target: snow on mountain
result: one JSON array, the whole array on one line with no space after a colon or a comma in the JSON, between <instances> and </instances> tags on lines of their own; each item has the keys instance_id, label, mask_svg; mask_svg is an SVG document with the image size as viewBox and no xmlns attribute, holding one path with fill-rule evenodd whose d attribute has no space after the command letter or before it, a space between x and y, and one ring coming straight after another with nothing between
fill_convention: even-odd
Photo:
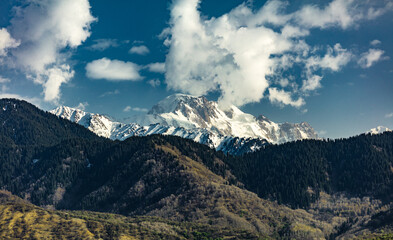
<instances>
[{"instance_id":1,"label":"snow on mountain","mask_svg":"<svg viewBox=\"0 0 393 240\"><path fill-rule=\"evenodd\" d=\"M107 117L103 115L84 112L78 109L62 106L50 111L53 114L84 126L99 136L105 137L114 140L124 140L132 136L146 136L154 134L172 135L194 140L195 141L234 155L241 154L259 149L265 145L268 144L266 140L260 139L244 138L240 138L225 136L215 133L210 132L204 128L187 129L180 127L168 126L157 124L152 124L147 126L143 126L133 123L126 124L118 122L112 121Z\"/></svg>"},{"instance_id":2,"label":"snow on mountain","mask_svg":"<svg viewBox=\"0 0 393 240\"><path fill-rule=\"evenodd\" d=\"M139 116L131 119L132 121L142 125L157 124L169 126L182 127L186 129L203 128L211 132L222 135L243 138L258 138L265 139L271 143L282 143L301 139L318 138L318 136L309 124L304 122L299 124L284 123L278 124L271 121L262 115L256 118L252 115L243 112L235 106L230 106L223 110L217 102L209 101L204 97L198 97L182 94L175 94L168 97L158 103L144 116Z\"/></svg>"},{"instance_id":3,"label":"snow on mountain","mask_svg":"<svg viewBox=\"0 0 393 240\"><path fill-rule=\"evenodd\" d=\"M107 117L103 115L90 113L85 112L81 110L64 106L61 106L49 112L55 115L79 124L87 128L98 135L104 137L114 139L113 134L117 135L118 131L124 130L122 124L115 122L111 120Z\"/></svg>"},{"instance_id":4,"label":"snow on mountain","mask_svg":"<svg viewBox=\"0 0 393 240\"><path fill-rule=\"evenodd\" d=\"M392 131L392 130L386 127L382 126L377 126L379 127L374 128L367 132L368 133L373 135L380 134L385 132Z\"/></svg>"},{"instance_id":5,"label":"snow on mountain","mask_svg":"<svg viewBox=\"0 0 393 240\"><path fill-rule=\"evenodd\" d=\"M275 123L263 116L256 118L249 114L243 112L235 106L230 106L226 110L222 110L217 102L209 101L204 97L198 97L181 94L176 94L168 97L156 104L146 115L131 118L132 122L127 124L114 121L104 115L89 113L74 108L64 107L59 107L51 111L51 113L84 126L93 132L100 136L112 139L124 140L129 137L134 136L145 136L153 134L173 135L189 139L232 154L241 154L246 152L258 150L265 145L270 143L274 144L303 139L318 138L316 133L309 124L304 122L299 124L283 123Z\"/></svg>"}]
</instances>

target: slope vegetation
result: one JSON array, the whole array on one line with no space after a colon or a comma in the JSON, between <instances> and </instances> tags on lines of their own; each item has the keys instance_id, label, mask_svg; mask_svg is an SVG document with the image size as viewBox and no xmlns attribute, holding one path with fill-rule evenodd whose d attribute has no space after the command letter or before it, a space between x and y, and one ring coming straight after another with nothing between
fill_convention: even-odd
<instances>
[{"instance_id":1,"label":"slope vegetation","mask_svg":"<svg viewBox=\"0 0 393 240\"><path fill-rule=\"evenodd\" d=\"M114 141L98 137L83 127L44 112L25 102L10 99L1 101L0 119L5 123L0 127L0 138L4 140L0 146L0 188L8 190L22 198L46 209L83 210L102 212L96 213L73 212L76 219L84 219L86 214L105 222L104 212L130 216L136 219L148 219L145 226L150 226L155 218L159 218L157 225L173 222L173 226L179 226L179 222L194 222L204 228L221 230L204 230L210 237L221 237L213 232L229 231L228 236L233 233L251 237L292 238L300 239L338 237L367 227L372 215L388 211L393 187L393 132L376 135L362 135L348 139L332 140L308 140L268 146L254 153L235 157L215 150L194 141L172 136L153 135L145 137L132 137L124 141ZM19 214L12 215L17 209L3 209L4 216L6 229L24 225ZM74 226L87 238L96 234L85 221L76 220L64 224L70 228ZM161 237L187 238L185 234L176 232ZM57 213L59 223L64 220L62 213L40 209L48 214ZM113 231L124 236L136 236L115 227ZM13 234L23 234L23 230L15 230ZM11 230L2 229L2 235ZM125 218L116 215L116 219ZM35 224L29 220L28 225ZM41 224L47 226L48 221Z\"/></svg>"},{"instance_id":2,"label":"slope vegetation","mask_svg":"<svg viewBox=\"0 0 393 240\"><path fill-rule=\"evenodd\" d=\"M393 184L393 131L377 135L362 135L348 139L328 140L321 141L317 140L305 140L267 147L257 152L249 154L239 158L228 158L228 162L234 174L245 184L246 188L262 197L276 200L280 203L289 204L293 207L307 207L318 198L321 190L329 193L346 192L356 196L367 196L384 199L388 201L392 200Z\"/></svg>"},{"instance_id":3,"label":"slope vegetation","mask_svg":"<svg viewBox=\"0 0 393 240\"><path fill-rule=\"evenodd\" d=\"M0 191L0 238L3 239L230 239L258 239L263 236L244 230L238 230L231 228L226 228L212 227L208 225L171 221L155 217L125 217L120 215L101 213L82 211L52 211L39 208L4 191Z\"/></svg>"}]
</instances>

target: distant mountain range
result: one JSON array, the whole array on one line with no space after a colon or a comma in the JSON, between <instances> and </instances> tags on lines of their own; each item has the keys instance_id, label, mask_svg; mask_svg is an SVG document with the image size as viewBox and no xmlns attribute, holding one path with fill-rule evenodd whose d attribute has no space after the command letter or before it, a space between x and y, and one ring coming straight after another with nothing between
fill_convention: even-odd
<instances>
[{"instance_id":1,"label":"distant mountain range","mask_svg":"<svg viewBox=\"0 0 393 240\"><path fill-rule=\"evenodd\" d=\"M374 135L376 134L380 134L386 132L391 132L392 130L386 127L382 126L377 126L379 127L373 128L369 131L367 133Z\"/></svg>"},{"instance_id":2,"label":"distant mountain range","mask_svg":"<svg viewBox=\"0 0 393 240\"><path fill-rule=\"evenodd\" d=\"M114 121L109 117L99 114L85 112L81 110L64 106L56 108L50 112L60 117L77 123L87 128L98 135L115 140L124 140L132 136L145 136L154 134L173 135L193 140L219 150L233 154L240 154L257 150L267 144L276 144L305 139L317 139L318 137L314 130L309 124L305 122L297 124L287 123L276 123L261 115L257 119L252 115L243 112L235 106L230 106L224 110L220 107L218 103L213 101L209 101L204 97L198 97L182 94L176 94L168 97L153 106L151 110L145 115L133 117L129 120L133 123L122 123Z\"/></svg>"}]
</instances>

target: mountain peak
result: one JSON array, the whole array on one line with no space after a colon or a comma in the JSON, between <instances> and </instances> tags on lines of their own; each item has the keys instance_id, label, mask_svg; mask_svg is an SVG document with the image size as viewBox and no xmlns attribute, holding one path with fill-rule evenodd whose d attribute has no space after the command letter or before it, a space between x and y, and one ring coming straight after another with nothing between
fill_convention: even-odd
<instances>
[{"instance_id":1,"label":"mountain peak","mask_svg":"<svg viewBox=\"0 0 393 240\"><path fill-rule=\"evenodd\" d=\"M154 106L145 116L134 118L134 122L141 125L160 124L166 126L182 127L189 130L202 128L219 135L244 138L254 138L265 139L272 143L280 143L288 141L311 138L318 138L315 132L308 123L292 124L287 123L279 124L273 122L261 115L257 118L250 114L245 113L235 106L231 105L224 108L217 102L208 100L202 96L200 97L182 94L175 94L167 97Z\"/></svg>"},{"instance_id":2,"label":"mountain peak","mask_svg":"<svg viewBox=\"0 0 393 240\"><path fill-rule=\"evenodd\" d=\"M303 139L318 138L312 127L307 123L300 123L296 124L286 123L276 123L271 121L262 115L257 118L250 114L245 113L235 106L228 106L224 109L217 102L208 100L202 96L195 96L183 94L175 94L165 98L152 107L152 109L145 115L136 116L132 118L129 124L126 124L114 121L107 117L97 114L88 113L74 108L66 107L60 107L51 111L51 113L84 126L98 135L112 139L116 139L123 140L131 136L145 136L153 134L175 135L191 139L198 142L203 143L220 150L230 151L231 146L243 145L253 149L257 149L267 143L281 143Z\"/></svg>"},{"instance_id":3,"label":"mountain peak","mask_svg":"<svg viewBox=\"0 0 393 240\"><path fill-rule=\"evenodd\" d=\"M97 114L86 112L82 110L70 107L65 106L61 106L49 112L52 114L79 124L87 128L98 135L102 137L111 138L113 127L120 125L120 123L115 122L111 119L105 115Z\"/></svg>"},{"instance_id":4,"label":"mountain peak","mask_svg":"<svg viewBox=\"0 0 393 240\"><path fill-rule=\"evenodd\" d=\"M378 126L378 127L371 129L367 133L374 135L376 134L380 134L386 132L391 132L392 130L386 127L382 126Z\"/></svg>"},{"instance_id":5,"label":"mountain peak","mask_svg":"<svg viewBox=\"0 0 393 240\"><path fill-rule=\"evenodd\" d=\"M158 114L175 112L176 111L183 106L187 104L195 106L196 105L201 105L209 101L205 98L206 97L200 96L201 97L177 93L179 94L174 94L169 96L162 100L152 107L152 109L147 113L150 114Z\"/></svg>"},{"instance_id":6,"label":"mountain peak","mask_svg":"<svg viewBox=\"0 0 393 240\"><path fill-rule=\"evenodd\" d=\"M73 122L75 122L86 127L88 124L88 120L86 119L90 118L90 114L82 110L65 106L60 106L55 109L51 111L50 112L55 115L60 116Z\"/></svg>"}]
</instances>

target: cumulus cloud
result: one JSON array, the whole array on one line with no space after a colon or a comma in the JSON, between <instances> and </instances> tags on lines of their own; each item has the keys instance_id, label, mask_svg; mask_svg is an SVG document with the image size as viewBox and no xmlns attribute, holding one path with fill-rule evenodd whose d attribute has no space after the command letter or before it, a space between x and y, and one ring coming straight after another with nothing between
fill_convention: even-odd
<instances>
[{"instance_id":1,"label":"cumulus cloud","mask_svg":"<svg viewBox=\"0 0 393 240\"><path fill-rule=\"evenodd\" d=\"M314 5L308 5L304 7L299 11L294 14L296 19L302 26L311 27L327 28L328 27L337 26L345 29L349 27L360 17L357 12L353 12L357 9L352 8L354 0L334 0L328 4L325 8L321 9Z\"/></svg>"},{"instance_id":2,"label":"cumulus cloud","mask_svg":"<svg viewBox=\"0 0 393 240\"><path fill-rule=\"evenodd\" d=\"M139 74L140 66L131 62L126 62L118 60L113 60L106 58L95 60L91 62L86 65L86 74L89 78L96 79L105 79L111 81L135 81L143 79Z\"/></svg>"},{"instance_id":3,"label":"cumulus cloud","mask_svg":"<svg viewBox=\"0 0 393 240\"><path fill-rule=\"evenodd\" d=\"M148 84L152 86L153 87L157 87L161 85L161 81L158 79L152 79L148 81Z\"/></svg>"},{"instance_id":4,"label":"cumulus cloud","mask_svg":"<svg viewBox=\"0 0 393 240\"><path fill-rule=\"evenodd\" d=\"M305 80L303 80L303 82L302 91L306 92L315 90L319 88L321 88L321 84L322 76L316 75L311 75Z\"/></svg>"},{"instance_id":5,"label":"cumulus cloud","mask_svg":"<svg viewBox=\"0 0 393 240\"><path fill-rule=\"evenodd\" d=\"M305 65L306 73L305 71L306 80L303 80L303 84L301 90L304 92L314 91L315 90L322 87L321 82L323 78L322 76L312 73L316 70L321 69L328 69L334 72L338 72L341 68L349 63L353 55L347 50L342 48L340 44L334 44L336 45L332 48L328 46L327 52L323 57L317 56L312 56L305 60Z\"/></svg>"},{"instance_id":6,"label":"cumulus cloud","mask_svg":"<svg viewBox=\"0 0 393 240\"><path fill-rule=\"evenodd\" d=\"M158 62L156 63L152 63L147 65L148 70L151 72L161 73L165 73L165 63L162 63Z\"/></svg>"},{"instance_id":7,"label":"cumulus cloud","mask_svg":"<svg viewBox=\"0 0 393 240\"><path fill-rule=\"evenodd\" d=\"M134 54L143 55L147 55L150 51L146 46L142 45L138 46L133 46L129 51L129 53Z\"/></svg>"},{"instance_id":8,"label":"cumulus cloud","mask_svg":"<svg viewBox=\"0 0 393 240\"><path fill-rule=\"evenodd\" d=\"M19 46L10 50L9 49L11 65L24 71L28 77L34 80L34 82L43 85L43 92L45 101L56 102L60 96L60 88L62 84L67 83L74 74L71 68L67 63L70 53L66 54L63 50L67 48L75 49L83 43L90 35L90 24L96 20L91 14L89 0L63 0L53 1L43 0L41 1L29 1L21 7L16 8L16 13L11 22L11 34L13 38L18 40Z\"/></svg>"},{"instance_id":9,"label":"cumulus cloud","mask_svg":"<svg viewBox=\"0 0 393 240\"><path fill-rule=\"evenodd\" d=\"M276 88L270 88L268 89L269 93L269 99L272 103L276 103L280 104L289 105L298 108L304 105L305 103L304 99L302 98L301 97L296 100L293 100L291 94L288 92L283 91L285 90L279 90Z\"/></svg>"},{"instance_id":10,"label":"cumulus cloud","mask_svg":"<svg viewBox=\"0 0 393 240\"><path fill-rule=\"evenodd\" d=\"M284 88L288 86L289 84L289 80L286 78L281 78L279 81L279 85Z\"/></svg>"},{"instance_id":11,"label":"cumulus cloud","mask_svg":"<svg viewBox=\"0 0 393 240\"><path fill-rule=\"evenodd\" d=\"M369 43L373 46L375 46L381 44L381 43L382 42L377 39L374 40Z\"/></svg>"},{"instance_id":12,"label":"cumulus cloud","mask_svg":"<svg viewBox=\"0 0 393 240\"><path fill-rule=\"evenodd\" d=\"M393 118L393 112L391 113L389 113L385 115L385 118Z\"/></svg>"},{"instance_id":13,"label":"cumulus cloud","mask_svg":"<svg viewBox=\"0 0 393 240\"><path fill-rule=\"evenodd\" d=\"M87 48L93 51L103 51L109 48L113 47L117 47L120 45L118 40L116 39L95 39L93 44Z\"/></svg>"},{"instance_id":14,"label":"cumulus cloud","mask_svg":"<svg viewBox=\"0 0 393 240\"><path fill-rule=\"evenodd\" d=\"M327 53L321 58L317 56L315 57L310 57L307 61L306 67L309 68L320 68L329 69L333 71L338 71L344 66L351 60L352 54L347 50L342 48L340 44L335 44L334 48L328 47Z\"/></svg>"},{"instance_id":15,"label":"cumulus cloud","mask_svg":"<svg viewBox=\"0 0 393 240\"><path fill-rule=\"evenodd\" d=\"M372 7L368 8L367 13L366 11L365 17L370 20L376 19L378 17L384 14L389 11L392 11L393 9L393 2L389 0L388 1L385 5L386 6L380 7ZM381 2L383 3L383 1L376 1L374 2L378 2L376 3Z\"/></svg>"},{"instance_id":16,"label":"cumulus cloud","mask_svg":"<svg viewBox=\"0 0 393 240\"><path fill-rule=\"evenodd\" d=\"M291 41L270 29L262 26L255 28L242 25L239 19L245 18L244 14L252 14L246 5L242 5L220 18L203 21L198 10L199 0L178 0L173 6L171 12L171 41L170 50L166 62L166 81L169 87L175 90L185 91L194 95L202 95L219 89L222 94L219 102L239 105L260 100L269 85L265 77L273 72L274 60L269 57L274 54L280 54L290 50L293 46Z\"/></svg>"},{"instance_id":17,"label":"cumulus cloud","mask_svg":"<svg viewBox=\"0 0 393 240\"><path fill-rule=\"evenodd\" d=\"M59 98L60 94L60 87L63 83L67 83L74 75L74 71L72 71L68 65L65 64L60 66L55 66L46 70L43 74L45 78L44 80L40 78L39 81L42 81L42 83L44 90L44 100L47 101L51 101L56 100Z\"/></svg>"},{"instance_id":18,"label":"cumulus cloud","mask_svg":"<svg viewBox=\"0 0 393 240\"><path fill-rule=\"evenodd\" d=\"M360 59L358 60L358 64L363 68L368 68L372 66L375 63L386 58L383 57L384 52L383 50L377 49L369 49L369 51L362 54Z\"/></svg>"},{"instance_id":19,"label":"cumulus cloud","mask_svg":"<svg viewBox=\"0 0 393 240\"><path fill-rule=\"evenodd\" d=\"M6 28L1 28L0 31L0 57L6 56L7 54L7 50L11 48L15 48L19 46L20 45L20 41L16 40L13 38L12 38L10 34Z\"/></svg>"},{"instance_id":20,"label":"cumulus cloud","mask_svg":"<svg viewBox=\"0 0 393 240\"><path fill-rule=\"evenodd\" d=\"M295 27L291 25L287 25L282 28L281 32L283 36L288 38L289 37L302 37L306 36L310 34L309 30L304 29L297 27Z\"/></svg>"},{"instance_id":21,"label":"cumulus cloud","mask_svg":"<svg viewBox=\"0 0 393 240\"><path fill-rule=\"evenodd\" d=\"M263 97L267 97L272 101L297 107L306 103L303 97L322 86L323 71L327 70L335 72L339 71L353 59L353 54L339 43L332 46L309 46L305 39L313 29L340 28L345 30L356 25L359 21L368 19L364 4L358 4L353 0L334 0L322 8L315 5L306 5L294 12L288 13L286 10L289 2L275 0L269 1L259 9L253 9L251 4L241 4L227 13L219 17L208 18L199 11L200 0L174 0L170 9L171 15L170 26L162 31L160 37L164 39L164 45L169 47L165 65L165 77L168 88L196 95L202 95L212 92L220 92L219 103L240 105L260 101ZM290 80L285 78L284 73L295 67L305 70L297 77ZM302 79L298 84L296 79Z\"/></svg>"},{"instance_id":22,"label":"cumulus cloud","mask_svg":"<svg viewBox=\"0 0 393 240\"><path fill-rule=\"evenodd\" d=\"M127 106L123 109L123 112L128 112L132 111L139 112L148 112L148 109L144 108L135 107Z\"/></svg>"},{"instance_id":23,"label":"cumulus cloud","mask_svg":"<svg viewBox=\"0 0 393 240\"><path fill-rule=\"evenodd\" d=\"M10 82L10 79L2 77L1 75L0 78L0 83L6 83Z\"/></svg>"}]
</instances>

